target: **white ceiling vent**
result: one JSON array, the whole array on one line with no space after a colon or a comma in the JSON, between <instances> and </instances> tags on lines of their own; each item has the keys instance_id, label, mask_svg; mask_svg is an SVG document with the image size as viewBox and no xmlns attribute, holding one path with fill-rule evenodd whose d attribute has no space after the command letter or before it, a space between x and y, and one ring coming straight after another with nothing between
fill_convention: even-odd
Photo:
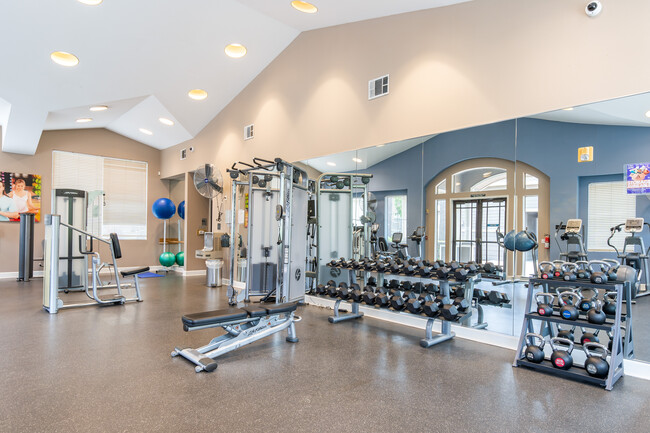
<instances>
[{"instance_id":1,"label":"white ceiling vent","mask_svg":"<svg viewBox=\"0 0 650 433\"><path fill-rule=\"evenodd\" d=\"M254 124L249 125L245 126L244 131L244 140L248 140L253 138L254 136Z\"/></svg>"},{"instance_id":2,"label":"white ceiling vent","mask_svg":"<svg viewBox=\"0 0 650 433\"><path fill-rule=\"evenodd\" d=\"M368 99L371 100L381 96L383 96L389 93L389 75L386 75L369 81L368 86Z\"/></svg>"},{"instance_id":3,"label":"white ceiling vent","mask_svg":"<svg viewBox=\"0 0 650 433\"><path fill-rule=\"evenodd\" d=\"M187 156L187 149L185 148L180 150L180 160L185 160Z\"/></svg>"}]
</instances>

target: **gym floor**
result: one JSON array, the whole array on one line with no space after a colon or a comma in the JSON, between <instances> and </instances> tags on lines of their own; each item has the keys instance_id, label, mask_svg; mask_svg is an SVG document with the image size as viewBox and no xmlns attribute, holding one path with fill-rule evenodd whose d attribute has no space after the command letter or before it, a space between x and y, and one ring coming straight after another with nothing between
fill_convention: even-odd
<instances>
[{"instance_id":1,"label":"gym floor","mask_svg":"<svg viewBox=\"0 0 650 433\"><path fill-rule=\"evenodd\" d=\"M180 321L181 314L226 307L224 289L207 289L203 277L168 277L142 280L143 303L112 307L91 307L61 311L57 316L41 311L42 285L40 278L25 284L1 279L0 333L0 390L0 431L16 432L203 431L262 432L298 431L479 431L483 432L610 431L647 432L650 416L645 403L650 399L649 382L624 376L611 392L592 386L512 367L513 351L458 339L425 350L418 345L422 331L369 318L333 325L326 321L330 311L314 307L301 307L297 312L305 319L296 325L300 343L285 343L285 331L237 350L219 359L219 368L213 373L195 373L191 362L169 356L174 346L197 346L207 343L218 331L214 329L184 333Z\"/></svg>"}]
</instances>

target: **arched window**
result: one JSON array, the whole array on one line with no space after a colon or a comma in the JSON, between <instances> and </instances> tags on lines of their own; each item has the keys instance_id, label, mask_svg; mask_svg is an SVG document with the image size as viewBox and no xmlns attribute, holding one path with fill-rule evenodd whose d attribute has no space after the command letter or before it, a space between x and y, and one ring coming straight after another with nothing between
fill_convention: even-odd
<instances>
[{"instance_id":1,"label":"arched window","mask_svg":"<svg viewBox=\"0 0 650 433\"><path fill-rule=\"evenodd\" d=\"M516 171L514 161L492 158L477 158L458 163L441 172L426 185L426 230L434 236L429 236L425 248L427 259L487 262L503 265L510 263L508 274L526 275L532 272L532 264L522 260L513 267L513 254L504 255L504 251L498 244L497 232L504 234L511 230L522 230L527 227L537 234L538 228L548 226L548 177L538 170L524 163L518 162ZM539 211L541 202L546 202L546 214L542 216ZM515 208L523 211L515 214ZM540 200L540 194L545 196Z\"/></svg>"}]
</instances>

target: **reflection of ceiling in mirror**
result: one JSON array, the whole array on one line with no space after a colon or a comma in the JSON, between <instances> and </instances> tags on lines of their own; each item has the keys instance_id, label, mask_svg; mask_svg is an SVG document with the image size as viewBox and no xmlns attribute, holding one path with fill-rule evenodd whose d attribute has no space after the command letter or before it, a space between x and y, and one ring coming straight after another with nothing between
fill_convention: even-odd
<instances>
[{"instance_id":1,"label":"reflection of ceiling in mirror","mask_svg":"<svg viewBox=\"0 0 650 433\"><path fill-rule=\"evenodd\" d=\"M420 144L432 138L435 134L426 136L419 137L358 150L339 153L322 157L305 160L303 163L321 172L346 172L358 170L363 170Z\"/></svg>"},{"instance_id":2,"label":"reflection of ceiling in mirror","mask_svg":"<svg viewBox=\"0 0 650 433\"><path fill-rule=\"evenodd\" d=\"M538 115L530 116L532 118L555 121L574 123L628 126L650 126L650 118L646 117L646 113L650 110L650 92L638 95L616 99L580 106L544 113Z\"/></svg>"}]
</instances>

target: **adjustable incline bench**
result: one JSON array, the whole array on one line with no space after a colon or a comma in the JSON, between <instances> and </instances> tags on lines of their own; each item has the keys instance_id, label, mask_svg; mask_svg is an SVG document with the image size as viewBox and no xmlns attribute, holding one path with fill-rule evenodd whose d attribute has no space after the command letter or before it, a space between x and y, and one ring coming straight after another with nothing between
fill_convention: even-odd
<instances>
[{"instance_id":1,"label":"adjustable incline bench","mask_svg":"<svg viewBox=\"0 0 650 433\"><path fill-rule=\"evenodd\" d=\"M250 305L240 309L234 308L191 314L182 317L184 331L191 331L216 327L222 327L227 333L212 339L209 344L197 349L188 348L184 349L176 348L171 353L172 358L179 355L196 364L195 370L197 373L204 370L210 372L217 368L217 364L214 359L226 353L288 328L288 335L285 341L293 343L298 342L294 323L300 321L300 317L294 315L298 302L262 305Z\"/></svg>"}]
</instances>

